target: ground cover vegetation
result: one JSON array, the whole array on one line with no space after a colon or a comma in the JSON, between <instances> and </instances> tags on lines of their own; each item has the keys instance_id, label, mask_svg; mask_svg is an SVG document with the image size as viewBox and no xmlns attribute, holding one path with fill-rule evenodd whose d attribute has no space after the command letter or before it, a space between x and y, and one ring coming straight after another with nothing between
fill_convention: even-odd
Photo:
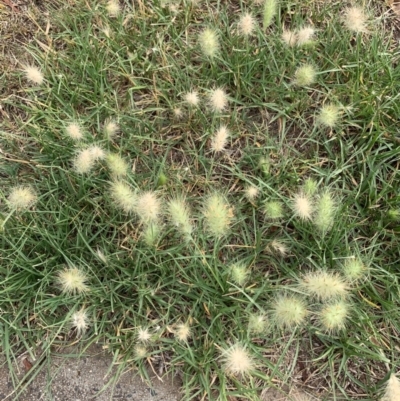
<instances>
[{"instance_id":1,"label":"ground cover vegetation","mask_svg":"<svg viewBox=\"0 0 400 401\"><path fill-rule=\"evenodd\" d=\"M0 329L2 345L10 367L20 350L49 352L51 346L78 340L83 346L102 340L121 368L134 367L145 377L149 368L161 376L167 371L181 377L184 400L268 399L270 388L285 392L294 387L301 390L303 399L342 399L399 399L399 315L399 241L400 201L398 185L399 145L398 127L400 86L399 49L389 25L390 14L374 2L261 1L209 2L78 1L50 13L44 39L28 46L18 71L8 71L0 77L2 85L17 79L21 89L2 100L2 109L13 116L1 122L1 204Z\"/></svg>"}]
</instances>

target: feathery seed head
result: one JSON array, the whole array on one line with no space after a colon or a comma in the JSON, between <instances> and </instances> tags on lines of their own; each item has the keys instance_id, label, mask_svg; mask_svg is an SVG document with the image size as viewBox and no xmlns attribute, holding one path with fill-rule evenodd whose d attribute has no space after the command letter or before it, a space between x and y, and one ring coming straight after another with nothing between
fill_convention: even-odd
<instances>
[{"instance_id":1,"label":"feathery seed head","mask_svg":"<svg viewBox=\"0 0 400 401\"><path fill-rule=\"evenodd\" d=\"M184 114L183 113L182 109L178 107L175 107L172 111L175 118L178 119L182 118Z\"/></svg>"},{"instance_id":2,"label":"feathery seed head","mask_svg":"<svg viewBox=\"0 0 400 401\"><path fill-rule=\"evenodd\" d=\"M319 271L315 272L310 272L306 274L300 282L300 287L310 296L319 300L324 301L332 299L343 299L347 297L349 289L348 285L341 276L335 273L324 271Z\"/></svg>"},{"instance_id":3,"label":"feathery seed head","mask_svg":"<svg viewBox=\"0 0 400 401\"><path fill-rule=\"evenodd\" d=\"M175 338L179 341L183 342L187 342L191 335L191 331L190 327L188 323L181 323L177 325L174 331Z\"/></svg>"},{"instance_id":4,"label":"feathery seed head","mask_svg":"<svg viewBox=\"0 0 400 401\"><path fill-rule=\"evenodd\" d=\"M183 198L177 198L171 199L168 203L167 208L170 219L173 225L176 226L177 230L187 237L190 237L193 229L190 219L190 215L189 208L187 204Z\"/></svg>"},{"instance_id":5,"label":"feathery seed head","mask_svg":"<svg viewBox=\"0 0 400 401\"><path fill-rule=\"evenodd\" d=\"M199 38L199 43L202 51L204 55L210 57L210 58L214 57L217 53L219 49L219 43L218 36L215 30L208 28L207 28L202 32L200 33Z\"/></svg>"},{"instance_id":6,"label":"feathery seed head","mask_svg":"<svg viewBox=\"0 0 400 401\"><path fill-rule=\"evenodd\" d=\"M249 318L248 329L250 333L257 334L261 334L265 332L267 330L268 326L268 322L266 316L263 314L251 314Z\"/></svg>"},{"instance_id":7,"label":"feathery seed head","mask_svg":"<svg viewBox=\"0 0 400 401\"><path fill-rule=\"evenodd\" d=\"M22 186L19 186L12 188L8 197L8 204L10 209L17 210L26 210L36 203L37 199L37 195L31 188Z\"/></svg>"},{"instance_id":8,"label":"feathery seed head","mask_svg":"<svg viewBox=\"0 0 400 401\"><path fill-rule=\"evenodd\" d=\"M252 35L255 29L256 22L253 16L250 13L246 13L241 16L238 24L239 30L240 33L244 36L248 36Z\"/></svg>"},{"instance_id":9,"label":"feathery seed head","mask_svg":"<svg viewBox=\"0 0 400 401\"><path fill-rule=\"evenodd\" d=\"M61 288L61 292L69 294L81 293L89 291L89 288L86 283L88 279L85 273L81 270L75 267L71 268L66 268L58 273L57 282Z\"/></svg>"},{"instance_id":10,"label":"feathery seed head","mask_svg":"<svg viewBox=\"0 0 400 401\"><path fill-rule=\"evenodd\" d=\"M129 167L127 163L122 157L117 154L113 153L109 153L106 157L106 161L109 168L112 174L116 177L121 177L126 175Z\"/></svg>"},{"instance_id":11,"label":"feathery seed head","mask_svg":"<svg viewBox=\"0 0 400 401\"><path fill-rule=\"evenodd\" d=\"M246 265L242 262L236 262L229 267L229 273L232 280L235 283L239 286L243 286L247 280L249 273L249 272Z\"/></svg>"},{"instance_id":12,"label":"feathery seed head","mask_svg":"<svg viewBox=\"0 0 400 401\"><path fill-rule=\"evenodd\" d=\"M297 33L297 44L298 46L302 46L312 44L312 40L315 32L314 28L310 27L311 26L307 26L300 29Z\"/></svg>"},{"instance_id":13,"label":"feathery seed head","mask_svg":"<svg viewBox=\"0 0 400 401\"><path fill-rule=\"evenodd\" d=\"M284 256L287 254L288 250L288 248L286 244L279 240L275 239L269 243L265 249L266 252L271 253L278 253L283 256Z\"/></svg>"},{"instance_id":14,"label":"feathery seed head","mask_svg":"<svg viewBox=\"0 0 400 401\"><path fill-rule=\"evenodd\" d=\"M135 211L139 217L142 222L146 224L148 223L157 221L158 218L161 212L161 204L160 200L155 192L152 191L142 192L142 193L138 195L135 207Z\"/></svg>"},{"instance_id":15,"label":"feathery seed head","mask_svg":"<svg viewBox=\"0 0 400 401\"><path fill-rule=\"evenodd\" d=\"M84 309L79 310L81 311L74 312L71 318L71 322L72 326L76 328L76 332L78 337L85 333L86 329L88 328L89 320L87 313Z\"/></svg>"},{"instance_id":16,"label":"feathery seed head","mask_svg":"<svg viewBox=\"0 0 400 401\"><path fill-rule=\"evenodd\" d=\"M79 124L78 124L74 122L68 125L65 130L68 136L72 139L76 141L83 139L84 135L82 129Z\"/></svg>"},{"instance_id":17,"label":"feathery seed head","mask_svg":"<svg viewBox=\"0 0 400 401\"><path fill-rule=\"evenodd\" d=\"M223 361L223 367L226 373L232 375L246 375L251 373L255 366L254 361L249 352L244 346L239 343L236 343L229 348L223 351L222 355Z\"/></svg>"},{"instance_id":18,"label":"feathery seed head","mask_svg":"<svg viewBox=\"0 0 400 401\"><path fill-rule=\"evenodd\" d=\"M107 12L110 17L117 17L119 14L121 10L120 7L118 0L109 0L107 3L106 8Z\"/></svg>"},{"instance_id":19,"label":"feathery seed head","mask_svg":"<svg viewBox=\"0 0 400 401\"><path fill-rule=\"evenodd\" d=\"M303 323L305 319L308 314L308 310L304 301L298 297L289 295L281 295L276 298L272 305L272 319L276 326L280 328L293 328Z\"/></svg>"},{"instance_id":20,"label":"feathery seed head","mask_svg":"<svg viewBox=\"0 0 400 401\"><path fill-rule=\"evenodd\" d=\"M305 180L303 186L303 191L306 195L313 196L317 191L318 187L318 183L314 180L311 178L309 178Z\"/></svg>"},{"instance_id":21,"label":"feathery seed head","mask_svg":"<svg viewBox=\"0 0 400 401\"><path fill-rule=\"evenodd\" d=\"M275 201L269 201L264 204L264 212L267 218L270 219L278 219L283 217L284 215L283 209L283 205L281 202Z\"/></svg>"},{"instance_id":22,"label":"feathery seed head","mask_svg":"<svg viewBox=\"0 0 400 401\"><path fill-rule=\"evenodd\" d=\"M184 100L191 106L197 106L199 103L200 99L197 91L193 91L186 93L184 96Z\"/></svg>"},{"instance_id":23,"label":"feathery seed head","mask_svg":"<svg viewBox=\"0 0 400 401\"><path fill-rule=\"evenodd\" d=\"M308 219L312 219L311 218L313 211L313 205L311 199L303 193L299 193L294 197L293 202L293 210L295 214L299 217L304 220Z\"/></svg>"},{"instance_id":24,"label":"feathery seed head","mask_svg":"<svg viewBox=\"0 0 400 401\"><path fill-rule=\"evenodd\" d=\"M400 219L400 209L389 209L387 213L387 218L392 221L399 221Z\"/></svg>"},{"instance_id":25,"label":"feathery seed head","mask_svg":"<svg viewBox=\"0 0 400 401\"><path fill-rule=\"evenodd\" d=\"M253 201L257 198L259 194L259 189L256 187L251 185L247 187L244 192L246 197L249 201Z\"/></svg>"},{"instance_id":26,"label":"feathery seed head","mask_svg":"<svg viewBox=\"0 0 400 401\"><path fill-rule=\"evenodd\" d=\"M100 146L93 144L89 146L88 149L91 153L92 156L95 161L104 159L106 157L106 153L105 152Z\"/></svg>"},{"instance_id":27,"label":"feathery seed head","mask_svg":"<svg viewBox=\"0 0 400 401\"><path fill-rule=\"evenodd\" d=\"M295 75L294 84L298 86L308 86L314 83L316 78L316 74L317 72L314 66L313 66L309 64L305 64L301 66L296 70Z\"/></svg>"},{"instance_id":28,"label":"feathery seed head","mask_svg":"<svg viewBox=\"0 0 400 401\"><path fill-rule=\"evenodd\" d=\"M392 373L390 376L389 380L387 382L385 392L383 397L381 401L396 401L400 400L400 380Z\"/></svg>"},{"instance_id":29,"label":"feathery seed head","mask_svg":"<svg viewBox=\"0 0 400 401\"><path fill-rule=\"evenodd\" d=\"M116 121L109 119L111 120L107 120L104 125L104 132L107 139L110 139L114 137L119 131L119 126Z\"/></svg>"},{"instance_id":30,"label":"feathery seed head","mask_svg":"<svg viewBox=\"0 0 400 401\"><path fill-rule=\"evenodd\" d=\"M137 198L136 194L131 190L130 186L120 181L116 181L111 183L110 190L111 195L117 207L121 209L126 213L134 211L135 209Z\"/></svg>"},{"instance_id":31,"label":"feathery seed head","mask_svg":"<svg viewBox=\"0 0 400 401\"><path fill-rule=\"evenodd\" d=\"M350 7L345 10L344 15L343 22L346 28L351 31L357 33L363 33L368 31L366 26L367 18L362 8L360 7Z\"/></svg>"},{"instance_id":32,"label":"feathery seed head","mask_svg":"<svg viewBox=\"0 0 400 401\"><path fill-rule=\"evenodd\" d=\"M277 0L265 0L264 4L263 15L263 25L264 29L265 29L272 24L274 16L276 15L278 3Z\"/></svg>"},{"instance_id":33,"label":"feathery seed head","mask_svg":"<svg viewBox=\"0 0 400 401\"><path fill-rule=\"evenodd\" d=\"M233 212L233 208L229 205L223 196L217 193L215 193L206 197L204 202L203 215L205 219L205 223L206 227L210 234L218 238L224 236L228 231L232 220L234 216Z\"/></svg>"},{"instance_id":34,"label":"feathery seed head","mask_svg":"<svg viewBox=\"0 0 400 401\"><path fill-rule=\"evenodd\" d=\"M228 138L230 134L226 126L221 126L214 135L212 139L211 140L211 147L212 151L216 152L220 152L224 150L226 146Z\"/></svg>"},{"instance_id":35,"label":"feathery seed head","mask_svg":"<svg viewBox=\"0 0 400 401\"><path fill-rule=\"evenodd\" d=\"M222 112L227 107L228 103L228 97L226 93L223 89L219 88L215 89L210 92L210 96L211 108L216 112Z\"/></svg>"},{"instance_id":36,"label":"feathery seed head","mask_svg":"<svg viewBox=\"0 0 400 401\"><path fill-rule=\"evenodd\" d=\"M282 37L282 39L288 46L292 47L296 44L297 40L297 34L293 31L288 30L284 30L281 37Z\"/></svg>"},{"instance_id":37,"label":"feathery seed head","mask_svg":"<svg viewBox=\"0 0 400 401\"><path fill-rule=\"evenodd\" d=\"M161 232L161 228L160 224L156 221L151 221L153 222L146 223L142 235L143 239L147 246L152 247L156 245Z\"/></svg>"},{"instance_id":38,"label":"feathery seed head","mask_svg":"<svg viewBox=\"0 0 400 401\"><path fill-rule=\"evenodd\" d=\"M95 161L95 159L90 148L86 148L78 152L74 160L73 161L73 166L75 170L78 174L84 174L88 173L93 169Z\"/></svg>"},{"instance_id":39,"label":"feathery seed head","mask_svg":"<svg viewBox=\"0 0 400 401\"><path fill-rule=\"evenodd\" d=\"M338 120L340 116L340 111L338 107L332 104L327 104L329 105L325 105L320 109L318 119L317 118L318 123L322 125L327 127L332 128L336 125Z\"/></svg>"},{"instance_id":40,"label":"feathery seed head","mask_svg":"<svg viewBox=\"0 0 400 401\"><path fill-rule=\"evenodd\" d=\"M44 82L44 77L40 69L34 66L24 66L23 70L27 79L31 82L35 84L40 85Z\"/></svg>"},{"instance_id":41,"label":"feathery seed head","mask_svg":"<svg viewBox=\"0 0 400 401\"><path fill-rule=\"evenodd\" d=\"M344 301L340 300L336 302L326 305L319 313L319 321L323 329L328 332L332 332L340 330L344 328L347 320L350 313L350 308L349 304Z\"/></svg>"},{"instance_id":42,"label":"feathery seed head","mask_svg":"<svg viewBox=\"0 0 400 401\"><path fill-rule=\"evenodd\" d=\"M137 340L142 343L146 343L150 341L152 337L151 333L149 332L148 328L144 328L140 327L139 328L137 332Z\"/></svg>"},{"instance_id":43,"label":"feathery seed head","mask_svg":"<svg viewBox=\"0 0 400 401\"><path fill-rule=\"evenodd\" d=\"M364 264L361 259L356 257L352 257L352 258L347 259L342 268L343 273L345 277L348 281L353 282L359 280L365 276L368 272L368 269Z\"/></svg>"},{"instance_id":44,"label":"feathery seed head","mask_svg":"<svg viewBox=\"0 0 400 401\"><path fill-rule=\"evenodd\" d=\"M334 200L331 194L327 191L321 195L317 201L316 208L316 212L314 215L314 223L317 227L319 229L324 233L325 233L330 229L333 224L336 210L336 205Z\"/></svg>"},{"instance_id":45,"label":"feathery seed head","mask_svg":"<svg viewBox=\"0 0 400 401\"><path fill-rule=\"evenodd\" d=\"M135 355L137 359L143 359L147 357L148 356L148 352L147 348L141 345L136 345L135 348Z\"/></svg>"}]
</instances>

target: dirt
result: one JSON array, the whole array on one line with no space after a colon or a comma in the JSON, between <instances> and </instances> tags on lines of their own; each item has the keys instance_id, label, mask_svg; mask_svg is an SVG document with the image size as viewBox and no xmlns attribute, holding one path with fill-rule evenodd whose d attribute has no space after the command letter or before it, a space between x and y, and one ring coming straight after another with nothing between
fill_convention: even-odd
<instances>
[{"instance_id":1,"label":"dirt","mask_svg":"<svg viewBox=\"0 0 400 401\"><path fill-rule=\"evenodd\" d=\"M151 383L143 382L135 370L129 368L122 373L118 380L114 382L119 365L113 364L112 356L104 352L100 344L91 345L81 356L76 346L66 348L62 352L52 353L50 358L46 359L36 367L32 366L29 358L21 357L16 360L12 367L16 375L16 383L13 384L9 368L4 357L0 355L0 400L19 401L84 401L88 400L105 401L177 401L181 398L179 391L179 379L170 377L164 378L151 377ZM27 387L21 393L23 386Z\"/></svg>"}]
</instances>

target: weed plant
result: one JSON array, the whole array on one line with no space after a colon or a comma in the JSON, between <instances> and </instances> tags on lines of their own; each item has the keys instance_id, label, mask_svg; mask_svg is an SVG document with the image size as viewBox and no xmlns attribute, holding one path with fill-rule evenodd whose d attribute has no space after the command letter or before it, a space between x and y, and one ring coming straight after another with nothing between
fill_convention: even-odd
<instances>
[{"instance_id":1,"label":"weed plant","mask_svg":"<svg viewBox=\"0 0 400 401\"><path fill-rule=\"evenodd\" d=\"M387 15L372 2L361 2L356 6L342 2L290 1L94 1L80 1L49 13L48 43L32 42L20 70L6 73L0 80L6 86L8 77L20 77L20 93L1 100L4 110L13 111L13 118L1 121L1 202L0 331L2 348L10 367L21 350L50 352L51 347L78 340L83 347L101 340L122 368L133 366L146 378L148 367L162 376L166 371L181 377L184 400L268 399L268 388L302 387L321 399L377 399L386 380L395 389L399 357L399 154L400 77L398 45L385 25Z\"/></svg>"}]
</instances>

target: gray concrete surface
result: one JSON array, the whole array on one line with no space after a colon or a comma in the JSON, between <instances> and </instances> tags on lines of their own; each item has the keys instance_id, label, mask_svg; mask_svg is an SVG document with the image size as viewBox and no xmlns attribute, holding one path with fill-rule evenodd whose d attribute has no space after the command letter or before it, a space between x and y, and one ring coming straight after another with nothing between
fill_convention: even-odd
<instances>
[{"instance_id":1,"label":"gray concrete surface","mask_svg":"<svg viewBox=\"0 0 400 401\"><path fill-rule=\"evenodd\" d=\"M0 401L11 401L128 401L180 401L179 388L179 379L165 378L161 381L153 375L151 384L144 383L133 369L122 374L117 383L109 387L103 392L99 393L102 388L114 377L117 367L112 365L112 357L104 352L100 345L92 345L81 357L73 357L69 355L79 353L78 349L69 348L60 353L54 353L48 361L44 360L38 371L29 366L29 357L22 356L18 358L13 368L20 380L27 372L33 375L38 372L21 395L15 390L4 356L0 356ZM29 381L30 375L24 379Z\"/></svg>"}]
</instances>

